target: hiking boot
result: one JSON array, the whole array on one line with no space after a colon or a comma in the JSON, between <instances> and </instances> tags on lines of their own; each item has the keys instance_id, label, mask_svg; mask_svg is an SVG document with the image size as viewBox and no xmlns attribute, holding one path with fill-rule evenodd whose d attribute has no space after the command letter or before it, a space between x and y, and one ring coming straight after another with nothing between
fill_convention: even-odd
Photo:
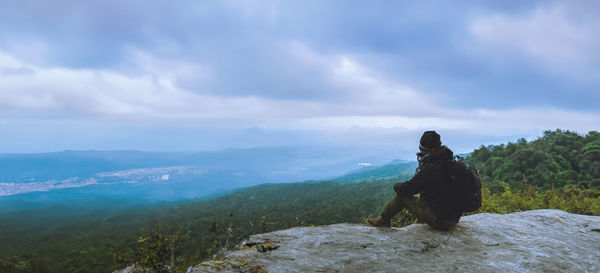
<instances>
[{"instance_id":1,"label":"hiking boot","mask_svg":"<svg viewBox=\"0 0 600 273\"><path fill-rule=\"evenodd\" d=\"M374 219L369 216L366 221L369 226L378 227L391 227L391 219L386 219L380 216Z\"/></svg>"}]
</instances>

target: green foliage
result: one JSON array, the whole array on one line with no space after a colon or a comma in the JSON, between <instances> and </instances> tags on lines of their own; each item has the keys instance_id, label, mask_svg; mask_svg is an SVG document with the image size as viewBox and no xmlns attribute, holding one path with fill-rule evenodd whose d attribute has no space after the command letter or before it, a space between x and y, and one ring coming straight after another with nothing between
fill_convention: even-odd
<instances>
[{"instance_id":1,"label":"green foliage","mask_svg":"<svg viewBox=\"0 0 600 273\"><path fill-rule=\"evenodd\" d=\"M468 159L475 164L479 170L483 180L493 192L501 192L504 188L503 183L507 183L512 189L527 189L529 185L541 188L571 186L588 187L592 185L591 181L600 178L600 133L591 130L587 135L580 135L574 132L557 129L553 131L545 131L541 138L529 142L524 139L520 139L515 143L485 146L479 148L472 152Z\"/></svg>"},{"instance_id":2,"label":"green foliage","mask_svg":"<svg viewBox=\"0 0 600 273\"><path fill-rule=\"evenodd\" d=\"M557 209L572 213L588 215L600 215L600 198L594 191L587 189L581 189L574 186L566 186L558 190L550 189L539 191L532 185L525 190L512 190L508 184L503 183L504 191L493 194L486 186L482 190L483 199L482 206L478 212L501 213L510 213L528 210L545 209Z\"/></svg>"},{"instance_id":3,"label":"green foliage","mask_svg":"<svg viewBox=\"0 0 600 273\"><path fill-rule=\"evenodd\" d=\"M377 181L354 183L335 183L331 182L280 184L267 184L240 190L213 200L184 203L151 209L133 214L124 214L60 226L45 231L21 232L16 229L6 230L9 234L22 242L21 246L0 244L0 272L109 272L136 263L155 272L165 272L173 261L175 272L185 272L188 267L224 254L225 250L251 235L297 226L321 225L344 222L353 223L362 223L365 216L378 214L393 195L392 186L399 180L383 179ZM532 186L524 190L513 190L505 182L501 191L494 193L486 187L483 188L484 199L480 212L507 213L532 209L554 208L581 214L600 215L600 199L595 192L570 186L556 190L550 189L539 191ZM414 216L405 210L393 219L393 226L404 226L414 222Z\"/></svg>"},{"instance_id":4,"label":"green foliage","mask_svg":"<svg viewBox=\"0 0 600 273\"><path fill-rule=\"evenodd\" d=\"M196 265L204 260L219 256L249 235L298 226L324 225L343 222L360 223L364 216L378 214L385 204L393 195L393 184L410 176L356 183L314 182L310 183L266 184L239 190L227 195L210 200L165 205L161 207L116 214L111 216L88 217L82 220L63 220L63 224L45 225L48 220L32 212L0 215L2 230L0 237L0 272L19 272L15 267L20 264L46 266L44 270L35 270L32 272L110 272L136 263L159 272L160 265L169 264L172 256L165 248L169 249L170 236L178 233L190 236L177 241L174 257L177 272L185 272L189 266ZM66 217L64 210L58 217Z\"/></svg>"},{"instance_id":5,"label":"green foliage","mask_svg":"<svg viewBox=\"0 0 600 273\"><path fill-rule=\"evenodd\" d=\"M17 256L17 255L8 256L0 257L0 273L23 273L38 272L42 273L51 272L56 272L53 267L50 260L44 257L38 257L30 255Z\"/></svg>"},{"instance_id":6,"label":"green foliage","mask_svg":"<svg viewBox=\"0 0 600 273\"><path fill-rule=\"evenodd\" d=\"M416 219L416 218L411 212L404 208L401 212L392 219L392 226L397 227L401 227L409 225L414 223Z\"/></svg>"},{"instance_id":7,"label":"green foliage","mask_svg":"<svg viewBox=\"0 0 600 273\"><path fill-rule=\"evenodd\" d=\"M189 238L189 232L183 232L180 226L176 231L166 231L161 223L156 219L152 219L148 225L148 226L142 229L142 235L138 237L137 241L138 245L137 249L138 253L135 264L137 268L145 269L143 272L157 273L168 272L174 272L178 263L176 257L175 252L181 241Z\"/></svg>"},{"instance_id":8,"label":"green foliage","mask_svg":"<svg viewBox=\"0 0 600 273\"><path fill-rule=\"evenodd\" d=\"M589 188L592 189L596 190L600 190L600 178L596 178L591 180L590 181L588 185Z\"/></svg>"}]
</instances>

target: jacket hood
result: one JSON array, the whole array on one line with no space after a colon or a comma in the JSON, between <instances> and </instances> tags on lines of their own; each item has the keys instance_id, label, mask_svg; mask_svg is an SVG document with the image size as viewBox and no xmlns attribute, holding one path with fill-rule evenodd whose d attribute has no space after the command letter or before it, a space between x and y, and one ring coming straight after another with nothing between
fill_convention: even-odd
<instances>
[{"instance_id":1,"label":"jacket hood","mask_svg":"<svg viewBox=\"0 0 600 273\"><path fill-rule=\"evenodd\" d=\"M447 146L443 145L438 148L432 152L419 157L419 163L427 163L431 162L438 161L452 160L453 156L453 153Z\"/></svg>"}]
</instances>

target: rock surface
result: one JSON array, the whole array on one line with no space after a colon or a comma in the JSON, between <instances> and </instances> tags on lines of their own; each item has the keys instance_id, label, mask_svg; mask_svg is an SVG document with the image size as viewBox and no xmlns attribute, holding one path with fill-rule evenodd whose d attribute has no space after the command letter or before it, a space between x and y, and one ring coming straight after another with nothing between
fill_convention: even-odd
<instances>
[{"instance_id":1,"label":"rock surface","mask_svg":"<svg viewBox=\"0 0 600 273\"><path fill-rule=\"evenodd\" d=\"M463 272L600 272L600 216L588 216L572 214L557 210L536 210L503 215L484 213L463 217L454 229L446 232L434 230L423 224L415 224L401 228L376 228L358 224L338 224L315 227L299 227L251 236L248 242L252 246L229 253L224 260L205 262L188 270L188 272ZM257 243L277 244L278 248L264 252L257 251Z\"/></svg>"}]
</instances>

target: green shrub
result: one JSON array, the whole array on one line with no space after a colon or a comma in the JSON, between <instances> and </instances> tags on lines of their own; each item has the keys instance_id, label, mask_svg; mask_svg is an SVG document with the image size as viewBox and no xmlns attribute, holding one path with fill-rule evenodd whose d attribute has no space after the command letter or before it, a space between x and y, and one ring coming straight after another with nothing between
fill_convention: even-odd
<instances>
[{"instance_id":1,"label":"green shrub","mask_svg":"<svg viewBox=\"0 0 600 273\"><path fill-rule=\"evenodd\" d=\"M535 186L530 186L525 190L512 190L508 184L503 183L504 189L502 192L492 194L490 190L484 186L482 190L483 199L481 208L477 212L504 213L510 213L528 210L545 209L557 209L572 213L588 215L600 215L600 198L597 193L592 190L578 188L574 186L566 186L558 190L552 188L544 191L538 191Z\"/></svg>"}]
</instances>

